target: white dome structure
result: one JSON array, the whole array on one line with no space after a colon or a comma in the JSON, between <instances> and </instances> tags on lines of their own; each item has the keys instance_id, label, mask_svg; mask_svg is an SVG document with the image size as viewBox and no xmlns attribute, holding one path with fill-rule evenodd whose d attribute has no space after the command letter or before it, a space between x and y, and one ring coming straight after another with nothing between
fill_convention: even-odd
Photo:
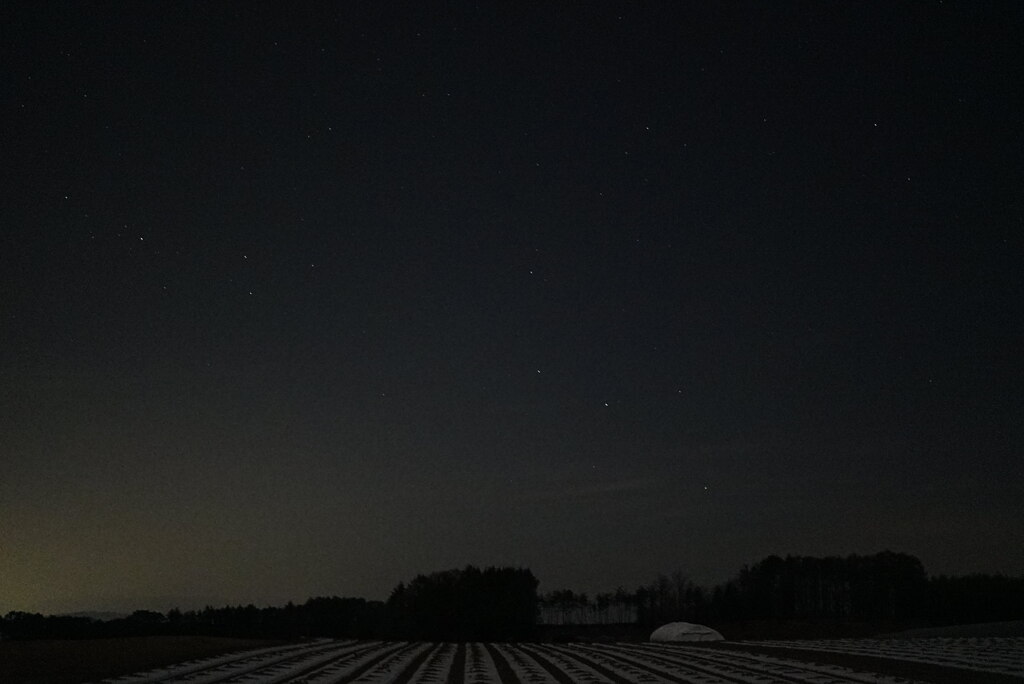
<instances>
[{"instance_id":1,"label":"white dome structure","mask_svg":"<svg viewBox=\"0 0 1024 684\"><path fill-rule=\"evenodd\" d=\"M715 630L703 625L684 622L674 622L663 625L655 630L650 637L651 642L684 642L707 641L717 641L724 640L723 636Z\"/></svg>"}]
</instances>

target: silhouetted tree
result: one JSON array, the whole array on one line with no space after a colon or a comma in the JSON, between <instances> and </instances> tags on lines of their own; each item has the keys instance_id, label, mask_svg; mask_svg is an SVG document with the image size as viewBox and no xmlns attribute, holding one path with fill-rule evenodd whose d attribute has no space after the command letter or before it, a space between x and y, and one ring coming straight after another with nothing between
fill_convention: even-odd
<instances>
[{"instance_id":1,"label":"silhouetted tree","mask_svg":"<svg viewBox=\"0 0 1024 684\"><path fill-rule=\"evenodd\" d=\"M417 576L407 584L401 583L393 590L388 602L389 632L400 638L436 640L503 640L527 638L533 634L537 623L537 580L528 569L490 567L482 571L473 565L460 570L452 570Z\"/></svg>"},{"instance_id":2,"label":"silhouetted tree","mask_svg":"<svg viewBox=\"0 0 1024 684\"><path fill-rule=\"evenodd\" d=\"M727 619L848 618L895 621L912 619L922 615L928 579L919 560L910 555L886 551L870 556L851 555L845 558L831 557L824 558L793 556L786 557L770 556L750 567L743 567L737 578L714 591L710 614Z\"/></svg>"},{"instance_id":3,"label":"silhouetted tree","mask_svg":"<svg viewBox=\"0 0 1024 684\"><path fill-rule=\"evenodd\" d=\"M960 577L937 576L928 583L926 604L928 617L933 624L939 625L1024 619L1024 577L1009 577L1002 575L974 574Z\"/></svg>"}]
</instances>

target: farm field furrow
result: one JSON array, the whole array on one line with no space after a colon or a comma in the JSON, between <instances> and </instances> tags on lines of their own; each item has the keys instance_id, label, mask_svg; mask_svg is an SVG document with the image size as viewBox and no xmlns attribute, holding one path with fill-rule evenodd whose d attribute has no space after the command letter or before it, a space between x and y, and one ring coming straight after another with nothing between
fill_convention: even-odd
<instances>
[{"instance_id":1,"label":"farm field furrow","mask_svg":"<svg viewBox=\"0 0 1024 684\"><path fill-rule=\"evenodd\" d=\"M421 657L425 658L434 647L434 644L424 643L411 644L392 652L385 657L377 661L356 678L340 680L344 682L374 683L379 684L399 682L409 668L418 666Z\"/></svg>"},{"instance_id":2,"label":"farm field furrow","mask_svg":"<svg viewBox=\"0 0 1024 684\"><path fill-rule=\"evenodd\" d=\"M607 657L599 659L592 659L577 649L571 649L567 647L538 645L537 648L572 677L595 671L601 675L594 681L610 681L618 683L636 681L624 667L622 662ZM642 670L634 668L634 672L641 674Z\"/></svg>"},{"instance_id":3,"label":"farm field furrow","mask_svg":"<svg viewBox=\"0 0 1024 684\"><path fill-rule=\"evenodd\" d=\"M320 666L315 670L305 675L301 681L310 683L323 684L335 684L352 681L371 670L393 654L409 649L409 644L399 643L375 642L368 648L342 655Z\"/></svg>"},{"instance_id":4,"label":"farm field furrow","mask_svg":"<svg viewBox=\"0 0 1024 684\"><path fill-rule=\"evenodd\" d=\"M465 662L465 668L463 676L463 681L468 684L488 682L499 682L500 680L496 665L489 655L483 644L475 642L468 645Z\"/></svg>"},{"instance_id":5,"label":"farm field furrow","mask_svg":"<svg viewBox=\"0 0 1024 684\"><path fill-rule=\"evenodd\" d=\"M907 682L905 678L888 677L878 673L862 673L844 667L820 664L746 653L715 651L698 647L659 645L639 645L642 650L669 657L669 662L680 662L708 667L725 666L733 669L733 676L743 679L750 677L769 676L779 681L804 682L813 681L835 683L843 682L872 683L886 683Z\"/></svg>"},{"instance_id":6,"label":"farm field furrow","mask_svg":"<svg viewBox=\"0 0 1024 684\"><path fill-rule=\"evenodd\" d=\"M876 673L862 679L851 671L822 672L820 668L810 664L793 661L751 661L738 657L718 658L706 657L707 651L703 649L675 650L671 647L666 651L651 650L644 652L642 645L633 645L627 648L611 645L594 648L582 645L578 647L591 653L596 657L607 655L624 661L663 680L676 682L697 683L724 681L746 684L769 681L802 683L875 682L895 682Z\"/></svg>"},{"instance_id":7,"label":"farm field furrow","mask_svg":"<svg viewBox=\"0 0 1024 684\"><path fill-rule=\"evenodd\" d=\"M409 677L405 681L429 684L447 681L448 675L454 665L454 661L458 648L457 644L443 643L438 645L433 651L428 653L424 660L415 671L409 673Z\"/></svg>"},{"instance_id":8,"label":"farm field furrow","mask_svg":"<svg viewBox=\"0 0 1024 684\"><path fill-rule=\"evenodd\" d=\"M522 648L514 647L504 644L495 644L494 648L502 655L509 664L519 681L526 681L538 684L558 684L558 680L526 652Z\"/></svg>"},{"instance_id":9,"label":"farm field furrow","mask_svg":"<svg viewBox=\"0 0 1024 684\"><path fill-rule=\"evenodd\" d=\"M506 684L572 684L577 682L599 684L852 684L907 684L930 679L891 675L881 671L801 660L780 649L805 648L806 643L823 650L825 642L771 642L780 654L681 644L589 643L548 644L532 643L479 643L373 642L319 640L308 644L263 649L191 662L103 682L107 684L179 683L198 684L346 684L350 683L381 684L479 684L491 682ZM946 653L950 667L964 668L963 662L1013 667L1024 640L1003 640L1011 643L993 644L984 639L973 651L964 644ZM942 644L903 644L893 655L941 650ZM856 640L848 642L850 648L861 648ZM992 647L990 654L984 652L985 644ZM877 659L882 649L871 651ZM1004 678L1009 670L998 671Z\"/></svg>"},{"instance_id":10,"label":"farm field furrow","mask_svg":"<svg viewBox=\"0 0 1024 684\"><path fill-rule=\"evenodd\" d=\"M521 645L518 647L524 650L533 658L539 662L544 669L550 672L555 679L566 684L573 684L576 680L569 674L566 665L572 666L559 659L563 656L546 651L544 644L531 644L528 646ZM557 666L562 661L562 667Z\"/></svg>"},{"instance_id":11,"label":"farm field furrow","mask_svg":"<svg viewBox=\"0 0 1024 684\"><path fill-rule=\"evenodd\" d=\"M907 639L855 639L768 641L744 642L761 647L774 647L862 655L916 662L922 662L963 669L1024 677L1024 637L931 637Z\"/></svg>"},{"instance_id":12,"label":"farm field furrow","mask_svg":"<svg viewBox=\"0 0 1024 684\"><path fill-rule=\"evenodd\" d=\"M104 681L120 684L133 684L147 682L203 684L208 681L221 681L227 674L253 671L280 662L311 657L328 650L334 650L359 643L354 641L335 641L323 639L309 644L274 647L239 652L192 661L188 661L175 665L150 671L140 675L132 675Z\"/></svg>"}]
</instances>

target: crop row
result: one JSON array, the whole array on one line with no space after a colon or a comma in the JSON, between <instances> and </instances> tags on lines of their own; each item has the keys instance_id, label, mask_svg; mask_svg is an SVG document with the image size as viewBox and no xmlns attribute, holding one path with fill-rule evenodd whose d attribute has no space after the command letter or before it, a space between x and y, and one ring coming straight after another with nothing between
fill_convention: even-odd
<instances>
[{"instance_id":1,"label":"crop row","mask_svg":"<svg viewBox=\"0 0 1024 684\"><path fill-rule=\"evenodd\" d=\"M242 682L324 684L340 684L349 682L403 684L407 682L480 684L488 682L546 684L566 684L588 682L608 684L651 683L711 684L721 682L733 684L763 684L768 681L795 684L834 684L863 683L894 684L907 681L886 675L747 652L670 644L545 644L386 642L319 640L298 645L261 649L184 663L105 682L120 684L232 684Z\"/></svg>"},{"instance_id":2,"label":"crop row","mask_svg":"<svg viewBox=\"0 0 1024 684\"><path fill-rule=\"evenodd\" d=\"M1024 637L973 637L947 638L929 637L909 639L852 639L765 641L747 642L756 645L880 657L897 660L929 663L949 667L1024 677Z\"/></svg>"}]
</instances>

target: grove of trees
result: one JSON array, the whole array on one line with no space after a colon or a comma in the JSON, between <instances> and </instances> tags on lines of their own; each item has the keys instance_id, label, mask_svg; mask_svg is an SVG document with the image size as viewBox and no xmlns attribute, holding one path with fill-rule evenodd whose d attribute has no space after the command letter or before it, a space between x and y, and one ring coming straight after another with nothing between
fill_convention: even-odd
<instances>
[{"instance_id":1,"label":"grove of trees","mask_svg":"<svg viewBox=\"0 0 1024 684\"><path fill-rule=\"evenodd\" d=\"M422 640L471 641L496 641L519 640L532 637L537 623L537 591L538 581L529 569L491 567L484 570L469 566L461 570L451 570L418 576L408 584L400 583L392 592L387 604L388 614L392 616L391 633L398 638Z\"/></svg>"},{"instance_id":2,"label":"grove of trees","mask_svg":"<svg viewBox=\"0 0 1024 684\"><path fill-rule=\"evenodd\" d=\"M751 566L746 566L732 579L709 590L693 583L682 572L658 576L654 581L629 592L620 587L615 592L590 596L566 590L545 593L540 600L541 620L547 624L605 624L629 621L649 628L673 621L687 621L713 625L756 620L824 619L938 625L1024 619L1024 579L997 575L941 576L929 578L920 560L908 554L885 551L872 555L852 555L844 557L770 556Z\"/></svg>"}]
</instances>

